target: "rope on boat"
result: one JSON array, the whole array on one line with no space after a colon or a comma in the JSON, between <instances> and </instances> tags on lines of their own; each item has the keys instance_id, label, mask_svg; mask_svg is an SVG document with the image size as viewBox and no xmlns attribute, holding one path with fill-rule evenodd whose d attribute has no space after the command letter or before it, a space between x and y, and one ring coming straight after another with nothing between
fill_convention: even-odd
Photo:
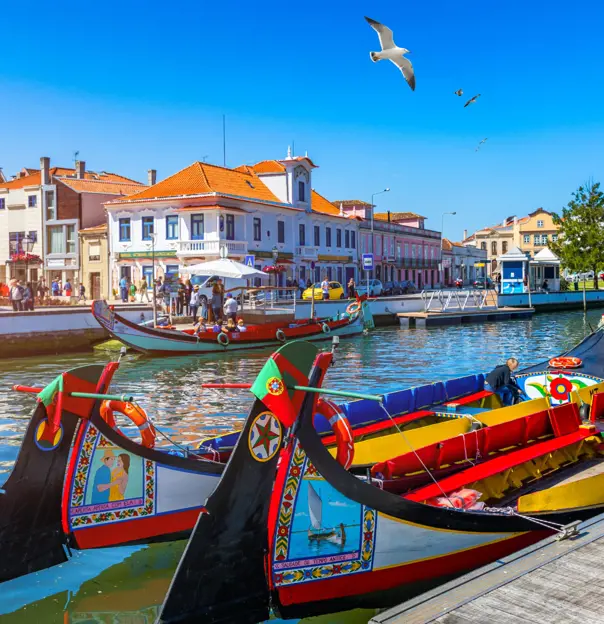
<instances>
[{"instance_id":1,"label":"rope on boat","mask_svg":"<svg viewBox=\"0 0 604 624\"><path fill-rule=\"evenodd\" d=\"M537 518L517 512L513 507L484 507L482 511L488 513L504 515L513 515L535 523L549 530L555 531L559 533L565 533L564 527L567 525L547 520Z\"/></svg>"},{"instance_id":2,"label":"rope on boat","mask_svg":"<svg viewBox=\"0 0 604 624\"><path fill-rule=\"evenodd\" d=\"M453 503L443 489L438 481L423 461L393 417L381 401L379 404L405 441L405 442L414 454L424 469L449 503L453 509L454 507Z\"/></svg>"}]
</instances>

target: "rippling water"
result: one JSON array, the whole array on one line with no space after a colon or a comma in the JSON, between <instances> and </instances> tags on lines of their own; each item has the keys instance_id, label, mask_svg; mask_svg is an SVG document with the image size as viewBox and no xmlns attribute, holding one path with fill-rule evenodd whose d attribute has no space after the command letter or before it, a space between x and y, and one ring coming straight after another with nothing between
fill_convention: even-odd
<instances>
[{"instance_id":1,"label":"rippling water","mask_svg":"<svg viewBox=\"0 0 604 624\"><path fill-rule=\"evenodd\" d=\"M532 320L441 328L404 330L385 328L340 343L336 365L329 372L326 385L331 388L370 391L385 391L486 370L510 356L518 357L523 367L564 351L582 339L599 320L601 312L594 311L585 316L580 312L536 315ZM154 621L157 606L162 600L184 544L169 544L78 553L68 564L0 585L0 614L2 622L121 623L136 624ZM261 354L228 354L217 360L201 356L152 359L130 354L125 357L114 379L113 392L133 394L166 434L181 443L192 444L207 435L240 426L251 403L251 395L245 391L210 391L201 389L201 383L214 381L251 382L265 361L268 351ZM40 385L49 382L60 372L83 364L107 362L108 354L97 353L8 360L0 360L0 473L0 482L4 481L14 461L34 403L31 396L10 392L13 384ZM356 611L345 614L308 619L314 623L327 622L353 624L366 623L374 612Z\"/></svg>"}]
</instances>

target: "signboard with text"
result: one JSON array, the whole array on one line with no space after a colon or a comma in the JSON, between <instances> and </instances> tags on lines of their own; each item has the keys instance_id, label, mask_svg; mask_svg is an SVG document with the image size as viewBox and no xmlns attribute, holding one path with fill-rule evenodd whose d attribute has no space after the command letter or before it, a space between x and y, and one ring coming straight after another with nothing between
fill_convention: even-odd
<instances>
[{"instance_id":1,"label":"signboard with text","mask_svg":"<svg viewBox=\"0 0 604 624\"><path fill-rule=\"evenodd\" d=\"M363 254L362 259L362 265L364 270L367 271L373 271L374 269L374 257L372 253L366 253L368 254Z\"/></svg>"}]
</instances>

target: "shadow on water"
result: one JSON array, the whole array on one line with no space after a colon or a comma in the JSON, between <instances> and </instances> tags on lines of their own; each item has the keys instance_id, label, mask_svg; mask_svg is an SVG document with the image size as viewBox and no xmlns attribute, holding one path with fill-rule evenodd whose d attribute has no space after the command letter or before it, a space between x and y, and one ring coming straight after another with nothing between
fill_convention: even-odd
<instances>
[{"instance_id":1,"label":"shadow on water","mask_svg":"<svg viewBox=\"0 0 604 624\"><path fill-rule=\"evenodd\" d=\"M406 330L384 328L340 343L337 364L328 373L328 387L381 392L490 369L508 356L518 357L524 367L566 350L581 340L599 320L601 312L591 311L585 319L581 312L536 315L532 320L441 328ZM0 616L3 623L112 623L128 624L153 622L183 549L183 543L79 552L66 564L0 585ZM226 354L215 361L208 357L186 357L152 358L129 354L123 361L112 388L117 393L132 393L160 427L181 443L194 444L204 436L240 426L251 401L247 391L203 391L200 384L212 381L251 382L266 360L269 351L255 354ZM106 353L96 353L7 360L0 360L0 474L0 482L4 481L13 464L34 403L32 396L14 393L9 390L13 384L44 385L64 370L85 364L106 362L109 357ZM308 624L365 624L375 611L359 611L305 619Z\"/></svg>"}]
</instances>

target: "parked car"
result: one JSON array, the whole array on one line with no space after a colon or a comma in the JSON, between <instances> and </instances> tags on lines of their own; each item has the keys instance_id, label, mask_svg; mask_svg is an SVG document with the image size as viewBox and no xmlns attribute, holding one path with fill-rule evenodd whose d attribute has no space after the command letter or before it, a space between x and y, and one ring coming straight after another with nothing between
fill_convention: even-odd
<instances>
[{"instance_id":1,"label":"parked car","mask_svg":"<svg viewBox=\"0 0 604 624\"><path fill-rule=\"evenodd\" d=\"M402 290L400 282L395 281L390 281L383 284L383 289L381 294L388 296L394 296L402 294Z\"/></svg>"},{"instance_id":2,"label":"parked car","mask_svg":"<svg viewBox=\"0 0 604 624\"><path fill-rule=\"evenodd\" d=\"M364 280L358 284L356 289L359 296L367 294L371 297L380 296L383 292L383 286L381 280L373 279L369 281L369 293L367 293L367 280Z\"/></svg>"},{"instance_id":3,"label":"parked car","mask_svg":"<svg viewBox=\"0 0 604 624\"><path fill-rule=\"evenodd\" d=\"M485 287L485 278L477 278L479 279L475 280L473 284L475 289L484 289ZM495 285L491 279L487 277L486 280L486 288L489 289L495 289Z\"/></svg>"},{"instance_id":4,"label":"parked car","mask_svg":"<svg viewBox=\"0 0 604 624\"><path fill-rule=\"evenodd\" d=\"M342 286L339 282L331 281L329 283L329 300L340 299L344 299L345 297L344 290ZM323 300L323 295L321 287L321 282L316 282L314 285L314 300ZM304 291L302 296L303 300L311 300L313 297L313 290L311 286Z\"/></svg>"},{"instance_id":5,"label":"parked car","mask_svg":"<svg viewBox=\"0 0 604 624\"><path fill-rule=\"evenodd\" d=\"M400 282L400 285L402 294L409 294L417 292L417 288L414 282L410 280L404 280Z\"/></svg>"}]
</instances>

